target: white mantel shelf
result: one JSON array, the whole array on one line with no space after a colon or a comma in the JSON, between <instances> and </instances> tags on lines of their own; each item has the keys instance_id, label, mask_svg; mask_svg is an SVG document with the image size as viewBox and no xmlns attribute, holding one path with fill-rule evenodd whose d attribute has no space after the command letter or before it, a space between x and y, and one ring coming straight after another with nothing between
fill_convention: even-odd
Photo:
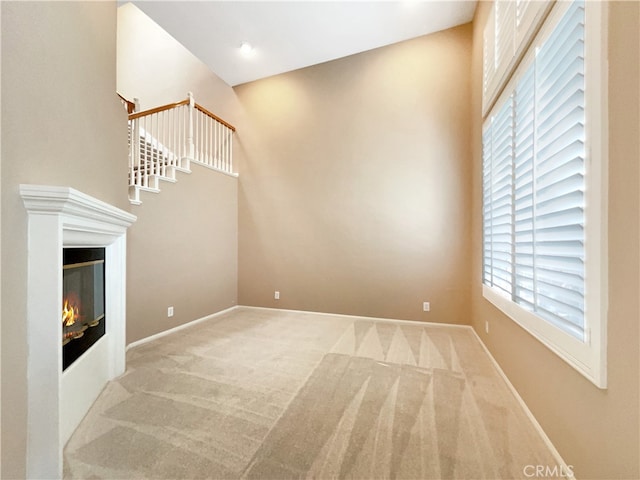
<instances>
[{"instance_id":1,"label":"white mantel shelf","mask_svg":"<svg viewBox=\"0 0 640 480\"><path fill-rule=\"evenodd\" d=\"M111 379L123 373L125 368L126 286L126 230L137 218L133 215L69 187L36 185L20 185L20 192L28 215L27 348L27 478L62 478L62 452L66 442L106 383ZM93 346L62 373L61 325L62 297L62 253L64 247L105 247L106 333Z\"/></svg>"}]
</instances>

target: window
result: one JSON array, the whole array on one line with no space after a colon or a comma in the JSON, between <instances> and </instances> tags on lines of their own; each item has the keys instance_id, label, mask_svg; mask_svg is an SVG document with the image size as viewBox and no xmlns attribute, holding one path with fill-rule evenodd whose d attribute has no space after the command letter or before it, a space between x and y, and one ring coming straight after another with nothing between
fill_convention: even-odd
<instances>
[{"instance_id":1,"label":"window","mask_svg":"<svg viewBox=\"0 0 640 480\"><path fill-rule=\"evenodd\" d=\"M527 45L537 30L553 2L536 0L496 0L488 16L483 35L483 116L495 100L500 89L505 83L518 60L522 56Z\"/></svg>"},{"instance_id":2,"label":"window","mask_svg":"<svg viewBox=\"0 0 640 480\"><path fill-rule=\"evenodd\" d=\"M483 134L483 294L493 303L602 389L606 386L605 350L606 284L606 239L604 235L606 190L606 115L605 100L606 70L602 61L604 8L599 3L577 0L556 4L485 120Z\"/></svg>"}]
</instances>

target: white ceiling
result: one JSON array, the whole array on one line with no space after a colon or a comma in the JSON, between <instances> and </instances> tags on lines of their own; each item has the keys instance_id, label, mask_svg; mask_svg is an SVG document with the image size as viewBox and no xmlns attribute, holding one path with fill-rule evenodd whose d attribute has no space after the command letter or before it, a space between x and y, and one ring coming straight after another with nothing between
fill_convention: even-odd
<instances>
[{"instance_id":1,"label":"white ceiling","mask_svg":"<svg viewBox=\"0 0 640 480\"><path fill-rule=\"evenodd\" d=\"M423 1L183 1L156 1L133 1L133 3L206 64L215 73L231 86L339 58L460 25L472 21L476 6L476 0ZM255 49L252 58L244 58L238 49L242 42L249 42Z\"/></svg>"}]
</instances>

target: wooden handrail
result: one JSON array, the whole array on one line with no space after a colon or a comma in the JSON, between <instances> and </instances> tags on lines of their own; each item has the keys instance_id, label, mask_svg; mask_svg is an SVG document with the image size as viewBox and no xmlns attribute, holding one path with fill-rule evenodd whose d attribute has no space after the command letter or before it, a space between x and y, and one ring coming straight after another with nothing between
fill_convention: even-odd
<instances>
[{"instance_id":1,"label":"wooden handrail","mask_svg":"<svg viewBox=\"0 0 640 480\"><path fill-rule=\"evenodd\" d=\"M228 128L234 132L237 131L235 127L229 123L225 121L216 115L212 113L200 105L196 103L195 104L195 108L206 115L220 123L224 125Z\"/></svg>"},{"instance_id":2,"label":"wooden handrail","mask_svg":"<svg viewBox=\"0 0 640 480\"><path fill-rule=\"evenodd\" d=\"M172 109L181 106L190 104L188 99L182 101L165 105L151 109L139 112L134 113L129 115L129 120L131 120L163 111Z\"/></svg>"},{"instance_id":3,"label":"wooden handrail","mask_svg":"<svg viewBox=\"0 0 640 480\"><path fill-rule=\"evenodd\" d=\"M169 104L139 112L131 113L129 115L129 120L137 119L138 118L168 110L181 106L189 104L190 100L188 98L179 102ZM236 131L236 128L232 125L206 109L199 104L195 103L194 105L196 109L225 126L234 132ZM127 104L131 103L118 94Z\"/></svg>"},{"instance_id":4,"label":"wooden handrail","mask_svg":"<svg viewBox=\"0 0 640 480\"><path fill-rule=\"evenodd\" d=\"M125 103L127 110L127 114L132 114L135 110L135 103L128 100L118 93L116 92L121 101Z\"/></svg>"}]
</instances>

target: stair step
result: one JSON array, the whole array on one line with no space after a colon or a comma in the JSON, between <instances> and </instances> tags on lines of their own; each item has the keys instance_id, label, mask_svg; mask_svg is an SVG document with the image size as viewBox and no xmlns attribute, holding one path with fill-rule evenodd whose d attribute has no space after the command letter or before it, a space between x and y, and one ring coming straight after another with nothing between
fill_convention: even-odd
<instances>
[{"instance_id":1,"label":"stair step","mask_svg":"<svg viewBox=\"0 0 640 480\"><path fill-rule=\"evenodd\" d=\"M171 183L176 183L177 179L175 178L175 174L171 176L167 175L153 174L148 174L149 179L149 183L158 183L157 180L159 180ZM128 178L131 179L131 173Z\"/></svg>"},{"instance_id":2,"label":"stair step","mask_svg":"<svg viewBox=\"0 0 640 480\"><path fill-rule=\"evenodd\" d=\"M129 200L131 204L136 205L140 205L143 203L140 199L140 192L159 193L160 189L148 187L133 185L129 185Z\"/></svg>"},{"instance_id":3,"label":"stair step","mask_svg":"<svg viewBox=\"0 0 640 480\"><path fill-rule=\"evenodd\" d=\"M157 188L141 186L133 185L135 186L130 186L140 191L142 191L152 193L159 193L161 189Z\"/></svg>"}]
</instances>

